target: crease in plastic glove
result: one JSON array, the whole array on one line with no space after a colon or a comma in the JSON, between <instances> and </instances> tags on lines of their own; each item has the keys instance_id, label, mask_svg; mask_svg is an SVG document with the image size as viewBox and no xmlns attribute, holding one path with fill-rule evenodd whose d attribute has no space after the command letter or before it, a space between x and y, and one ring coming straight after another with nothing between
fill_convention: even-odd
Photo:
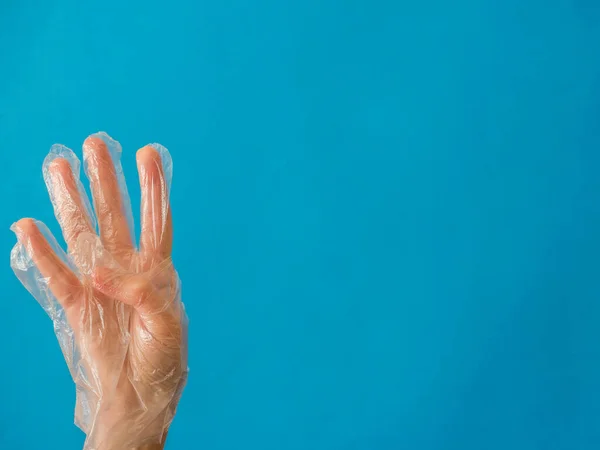
<instances>
[{"instance_id":1,"label":"crease in plastic glove","mask_svg":"<svg viewBox=\"0 0 600 450\"><path fill-rule=\"evenodd\" d=\"M140 448L162 448L187 378L187 318L181 298L180 281L171 261L172 224L169 196L172 168L171 158L166 148L152 143L137 152L137 162L141 192L141 232L139 246L135 244L132 211L120 162L121 146L105 133L98 133L87 138L83 146L84 170L90 182L93 202L89 201L80 179L80 162L72 150L60 145L53 146L43 165L43 176L69 251L63 250L45 225L32 219L22 219L11 227L19 239L11 253L11 265L16 275L52 319L54 330L76 386L75 424L86 434L84 450L116 450Z\"/></svg>"}]
</instances>

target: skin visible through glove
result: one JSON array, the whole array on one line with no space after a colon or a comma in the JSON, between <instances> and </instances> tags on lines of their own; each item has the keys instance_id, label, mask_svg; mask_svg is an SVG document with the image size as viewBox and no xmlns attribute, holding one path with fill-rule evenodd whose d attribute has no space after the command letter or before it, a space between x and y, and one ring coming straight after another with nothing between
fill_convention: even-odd
<instances>
[{"instance_id":1,"label":"skin visible through glove","mask_svg":"<svg viewBox=\"0 0 600 450\"><path fill-rule=\"evenodd\" d=\"M77 388L75 422L87 435L84 450L162 449L187 377L187 318L181 299L180 282L171 260L172 237L173 233L169 195L171 172L171 159L165 148L155 145L147 146L138 151L137 160L142 196L140 245L138 250L133 240L130 206L119 160L120 146L107 135L102 133L89 137L84 144L84 160L93 198L94 215L79 180L79 162L73 152L63 147L53 149L44 166L44 173L50 196L69 251L62 251L46 227L33 219L22 219L13 226L19 240L11 255L11 264L17 276L48 312L54 323L55 331Z\"/></svg>"}]
</instances>

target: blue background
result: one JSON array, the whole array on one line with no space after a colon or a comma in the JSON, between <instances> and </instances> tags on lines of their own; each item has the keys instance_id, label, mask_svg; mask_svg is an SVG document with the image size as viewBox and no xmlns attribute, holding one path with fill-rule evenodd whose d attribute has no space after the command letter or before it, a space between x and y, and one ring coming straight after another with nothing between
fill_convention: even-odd
<instances>
[{"instance_id":1,"label":"blue background","mask_svg":"<svg viewBox=\"0 0 600 450\"><path fill-rule=\"evenodd\" d=\"M597 449L600 444L600 125L600 3L594 0L335 1L331 0L109 1L104 2L3 0L0 4L0 148L2 164L1 247L6 259L1 269L0 334L0 449L80 449L84 437L73 425L74 389L47 316L12 275L7 259L15 239L7 227L21 216L35 216L59 234L41 176L41 163L52 142L61 142L77 150L89 133L103 129L121 141L135 209L139 207L134 151L154 140L170 147L175 163L173 198L176 233L174 257L184 283L184 298L190 318L190 377L166 449L248 450L533 449Z\"/></svg>"}]
</instances>

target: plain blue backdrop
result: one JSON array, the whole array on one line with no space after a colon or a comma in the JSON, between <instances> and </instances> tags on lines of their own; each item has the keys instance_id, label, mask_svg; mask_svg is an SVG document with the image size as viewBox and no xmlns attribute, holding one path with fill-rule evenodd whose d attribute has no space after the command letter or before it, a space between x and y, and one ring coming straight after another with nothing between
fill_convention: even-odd
<instances>
[{"instance_id":1,"label":"plain blue backdrop","mask_svg":"<svg viewBox=\"0 0 600 450\"><path fill-rule=\"evenodd\" d=\"M1 174L0 243L6 260L0 271L0 448L4 450L81 449L83 435L73 425L74 388L47 317L12 274L7 258L16 238L7 229L18 217L35 216L59 234L41 176L41 164L51 144L58 142L79 150L84 137L102 129L121 141L135 209L139 207L134 150L156 140L169 148L174 158L173 206L176 229L174 258L184 284L184 298L190 318L190 377L166 449L239 450L365 450L598 449L600 442L600 3L595 0L496 0L424 1L380 0L60 1L0 0L0 140Z\"/></svg>"}]
</instances>

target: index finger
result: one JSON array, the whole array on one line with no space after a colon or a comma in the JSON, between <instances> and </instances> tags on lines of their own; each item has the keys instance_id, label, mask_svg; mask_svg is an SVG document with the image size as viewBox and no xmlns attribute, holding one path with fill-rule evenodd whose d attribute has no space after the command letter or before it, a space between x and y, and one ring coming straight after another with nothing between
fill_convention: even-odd
<instances>
[{"instance_id":1,"label":"index finger","mask_svg":"<svg viewBox=\"0 0 600 450\"><path fill-rule=\"evenodd\" d=\"M164 147L154 144L140 149L137 154L137 161L141 191L141 227L140 250L145 261L153 260L159 263L171 255L173 234L171 208L169 198L170 183L172 174L172 162L168 151Z\"/></svg>"}]
</instances>

